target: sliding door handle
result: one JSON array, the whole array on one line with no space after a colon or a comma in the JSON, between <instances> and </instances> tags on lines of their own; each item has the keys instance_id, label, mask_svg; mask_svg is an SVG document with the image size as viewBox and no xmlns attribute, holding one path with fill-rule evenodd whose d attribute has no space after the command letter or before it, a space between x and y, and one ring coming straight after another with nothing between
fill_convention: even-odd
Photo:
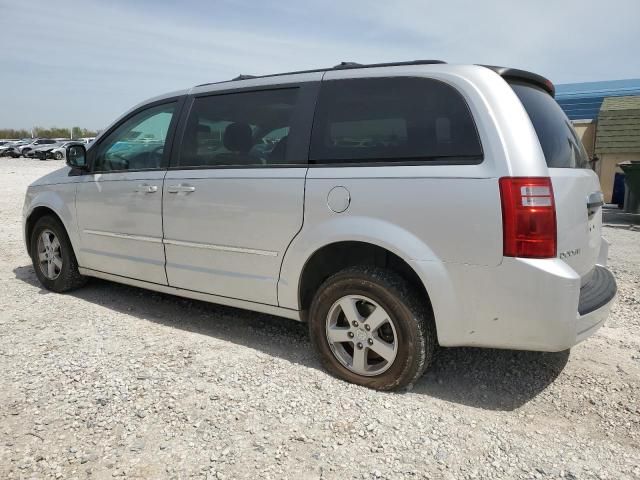
<instances>
[{"instance_id":1,"label":"sliding door handle","mask_svg":"<svg viewBox=\"0 0 640 480\"><path fill-rule=\"evenodd\" d=\"M188 184L178 184L176 185L169 185L167 188L167 192L170 193L190 193L195 191L195 187Z\"/></svg>"}]
</instances>

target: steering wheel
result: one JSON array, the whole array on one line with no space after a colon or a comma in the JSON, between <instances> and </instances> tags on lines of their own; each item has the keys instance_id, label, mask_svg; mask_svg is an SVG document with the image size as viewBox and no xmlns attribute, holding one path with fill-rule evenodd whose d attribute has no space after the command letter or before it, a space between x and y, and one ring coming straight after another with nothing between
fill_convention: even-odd
<instances>
[{"instance_id":1,"label":"steering wheel","mask_svg":"<svg viewBox=\"0 0 640 480\"><path fill-rule=\"evenodd\" d=\"M128 169L129 165L129 159L119 154L119 153L114 152L109 154L109 157L113 157L108 159L109 163L111 163L113 158L114 158L120 161L122 165L121 164L122 169Z\"/></svg>"}]
</instances>

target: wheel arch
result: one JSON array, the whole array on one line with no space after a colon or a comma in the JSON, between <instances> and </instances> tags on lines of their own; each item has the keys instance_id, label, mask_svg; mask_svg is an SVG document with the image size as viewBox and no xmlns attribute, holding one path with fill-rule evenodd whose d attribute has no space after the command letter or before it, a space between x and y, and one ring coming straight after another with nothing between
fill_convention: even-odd
<instances>
[{"instance_id":1,"label":"wheel arch","mask_svg":"<svg viewBox=\"0 0 640 480\"><path fill-rule=\"evenodd\" d=\"M312 257L327 248L335 248L335 244L346 246L353 244L376 247L392 254L410 266L418 260L422 260L442 266L441 261L429 247L413 233L392 222L372 217L360 216L341 216L331 217L311 226L305 225L291 243L283 258L278 283L278 300L280 306L300 311L300 280ZM424 277L419 275L428 290Z\"/></svg>"},{"instance_id":2,"label":"wheel arch","mask_svg":"<svg viewBox=\"0 0 640 480\"><path fill-rule=\"evenodd\" d=\"M297 289L298 306L302 312L308 310L316 290L325 280L335 273L346 268L359 265L370 265L384 268L394 271L404 278L412 285L431 307L429 294L419 275L409 263L398 254L382 246L370 242L350 240L344 240L327 244L315 250L306 260L300 274Z\"/></svg>"},{"instance_id":3,"label":"wheel arch","mask_svg":"<svg viewBox=\"0 0 640 480\"><path fill-rule=\"evenodd\" d=\"M28 212L24 217L24 235L27 252L31 255L31 249L30 240L33 229L37 221L44 216L50 215L60 221L63 226L78 260L78 252L79 240L76 229L74 227L74 217L72 213L73 201L71 192L63 192L62 195L58 192L54 191L43 191L36 195L32 198L28 195L30 206Z\"/></svg>"},{"instance_id":4,"label":"wheel arch","mask_svg":"<svg viewBox=\"0 0 640 480\"><path fill-rule=\"evenodd\" d=\"M33 209L30 213L26 219L25 226L25 241L28 254L31 255L31 237L36 223L42 218L47 215L52 216L58 220L64 225L64 223L59 215L51 208L47 206L38 206Z\"/></svg>"},{"instance_id":5,"label":"wheel arch","mask_svg":"<svg viewBox=\"0 0 640 480\"><path fill-rule=\"evenodd\" d=\"M442 330L444 340L448 341L447 332L457 330L461 316L459 295L456 290L456 281L447 263L443 262L432 249L414 234L398 225L384 220L369 217L351 216L337 216L315 225L311 228L307 226L294 238L283 259L278 284L278 306L299 311L302 321L306 320L305 302L308 302L309 284L301 284L304 276L307 281L309 273L305 273L312 259L323 253L328 253L338 246L357 245L383 254L395 270L401 264L400 273L408 275L410 279L424 294L431 307L439 339ZM349 264L343 263L337 267L346 268Z\"/></svg>"}]
</instances>

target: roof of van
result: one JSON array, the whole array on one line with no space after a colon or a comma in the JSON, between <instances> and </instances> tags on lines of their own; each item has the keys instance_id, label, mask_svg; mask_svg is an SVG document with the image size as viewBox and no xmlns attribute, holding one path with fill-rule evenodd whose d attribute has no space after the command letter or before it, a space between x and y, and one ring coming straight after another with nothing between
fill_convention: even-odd
<instances>
[{"instance_id":1,"label":"roof of van","mask_svg":"<svg viewBox=\"0 0 640 480\"><path fill-rule=\"evenodd\" d=\"M391 67L421 65L432 65L445 64L446 62L439 60L410 60L412 61L393 62L369 64L362 64L354 62L342 62L332 67L278 73L263 75L251 75L241 74L230 80L200 84L195 86L194 88L210 85L244 80L300 74L304 74L337 70L357 69ZM555 88L552 82L543 76L524 70L506 67L486 65L479 65L493 71L507 80L518 81L522 81L534 84L543 89L553 96L555 95Z\"/></svg>"}]
</instances>

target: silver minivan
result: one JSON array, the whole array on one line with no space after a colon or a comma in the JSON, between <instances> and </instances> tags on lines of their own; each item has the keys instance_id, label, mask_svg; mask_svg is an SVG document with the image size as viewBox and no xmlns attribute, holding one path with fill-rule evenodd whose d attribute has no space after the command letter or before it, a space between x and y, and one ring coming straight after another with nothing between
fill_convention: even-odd
<instances>
[{"instance_id":1,"label":"silver minivan","mask_svg":"<svg viewBox=\"0 0 640 480\"><path fill-rule=\"evenodd\" d=\"M81 286L91 276L167 293L262 312L308 322L311 339L328 371L342 378L369 387L388 390L410 385L425 371L437 345L561 351L592 335L605 321L616 293L616 281L606 268L607 244L601 237L603 195L579 139L554 98L554 86L542 76L516 69L426 61L368 65L344 63L332 68L257 77L242 76L230 81L203 85L151 99L127 112L87 147L76 145L67 148L67 166L38 180L29 187L24 206L24 234L38 279L50 290L64 292Z\"/></svg>"}]
</instances>

